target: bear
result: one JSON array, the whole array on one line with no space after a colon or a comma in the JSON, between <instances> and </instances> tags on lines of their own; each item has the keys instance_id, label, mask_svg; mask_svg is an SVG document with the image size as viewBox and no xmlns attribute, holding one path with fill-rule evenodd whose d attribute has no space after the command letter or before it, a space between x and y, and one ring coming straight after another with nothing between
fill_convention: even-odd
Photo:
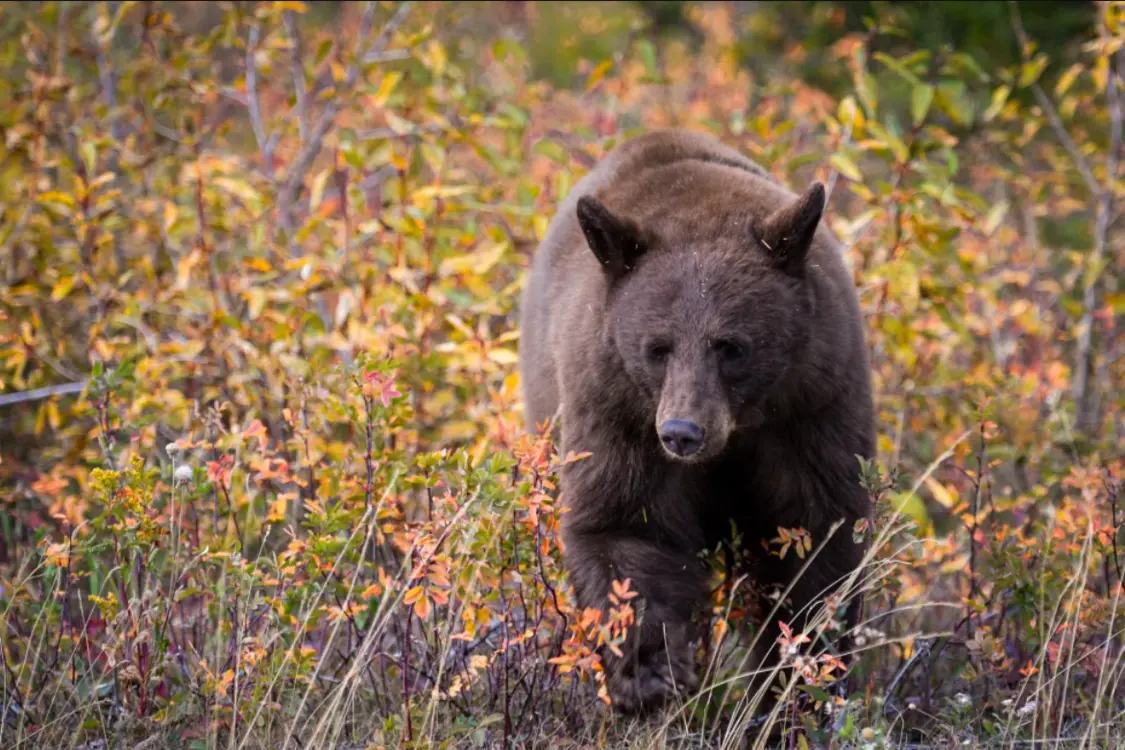
<instances>
[{"instance_id":1,"label":"bear","mask_svg":"<svg viewBox=\"0 0 1125 750\"><path fill-rule=\"evenodd\" d=\"M699 615L709 600L709 573L702 553L730 541L733 528L746 539L745 571L759 587L788 587L806 559L768 554L758 540L777 536L779 528L803 528L811 534L814 554L775 618L763 624L755 656L762 666L777 654L778 619L792 624L858 568L869 542L852 534L855 522L870 517L872 500L860 481L861 460L874 457L876 428L869 358L857 293L838 240L822 222L826 188L817 181L796 195L755 162L708 133L675 129L650 132L616 144L563 198L532 258L520 306L519 369L526 428L531 432L548 425L562 455L589 454L559 469L563 566L580 608L606 609L612 581L630 579L636 616L620 656L601 650L612 706L627 714L642 714L700 686L696 654L703 632ZM858 622L858 596L841 617L844 637Z\"/></svg>"}]
</instances>

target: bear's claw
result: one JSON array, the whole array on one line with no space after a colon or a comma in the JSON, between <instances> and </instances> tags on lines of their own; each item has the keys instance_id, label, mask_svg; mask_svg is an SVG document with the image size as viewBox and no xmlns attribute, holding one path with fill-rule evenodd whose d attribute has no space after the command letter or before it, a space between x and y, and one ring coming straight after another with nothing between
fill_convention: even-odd
<instances>
[{"instance_id":1,"label":"bear's claw","mask_svg":"<svg viewBox=\"0 0 1125 750\"><path fill-rule=\"evenodd\" d=\"M673 655L666 650L660 650L640 660L633 669L624 669L609 681L610 698L617 709L626 714L640 714L661 707L671 698L676 695L683 697L698 689L700 683L689 653Z\"/></svg>"}]
</instances>

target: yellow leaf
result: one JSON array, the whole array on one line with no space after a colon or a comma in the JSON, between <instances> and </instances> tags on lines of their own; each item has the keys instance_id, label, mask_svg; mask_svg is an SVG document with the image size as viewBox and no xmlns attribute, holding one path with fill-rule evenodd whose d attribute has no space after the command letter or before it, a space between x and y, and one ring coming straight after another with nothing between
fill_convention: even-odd
<instances>
[{"instance_id":1,"label":"yellow leaf","mask_svg":"<svg viewBox=\"0 0 1125 750\"><path fill-rule=\"evenodd\" d=\"M1062 96L1071 87L1078 76L1085 68L1084 63L1075 63L1061 75L1056 85L1055 90L1056 96Z\"/></svg>"},{"instance_id":2,"label":"yellow leaf","mask_svg":"<svg viewBox=\"0 0 1125 750\"><path fill-rule=\"evenodd\" d=\"M416 615L421 619L426 619L431 611L431 605L430 601L427 597L423 596L414 601L414 610Z\"/></svg>"},{"instance_id":3,"label":"yellow leaf","mask_svg":"<svg viewBox=\"0 0 1125 750\"><path fill-rule=\"evenodd\" d=\"M502 387L502 390L505 395L512 396L519 393L520 384L519 371L514 371L505 377Z\"/></svg>"},{"instance_id":4,"label":"yellow leaf","mask_svg":"<svg viewBox=\"0 0 1125 750\"><path fill-rule=\"evenodd\" d=\"M260 201L261 197L260 193L247 183L243 181L224 177L215 177L214 184L225 191L249 203L256 203Z\"/></svg>"},{"instance_id":5,"label":"yellow leaf","mask_svg":"<svg viewBox=\"0 0 1125 750\"><path fill-rule=\"evenodd\" d=\"M39 202L51 202L60 203L72 207L77 205L75 198L67 193L56 191L49 191L38 194L38 198Z\"/></svg>"},{"instance_id":6,"label":"yellow leaf","mask_svg":"<svg viewBox=\"0 0 1125 750\"><path fill-rule=\"evenodd\" d=\"M830 162L834 168L847 178L857 182L862 181L862 174L856 164L847 156L843 154L837 153L830 156Z\"/></svg>"},{"instance_id":7,"label":"yellow leaf","mask_svg":"<svg viewBox=\"0 0 1125 750\"><path fill-rule=\"evenodd\" d=\"M611 68L613 64L613 60L605 60L596 67L594 69L588 77L585 87L586 92L590 91L603 79Z\"/></svg>"},{"instance_id":8,"label":"yellow leaf","mask_svg":"<svg viewBox=\"0 0 1125 750\"><path fill-rule=\"evenodd\" d=\"M193 268L202 261L203 255L199 248L195 248L187 255L181 258L177 266L177 279L175 284L175 288L181 291L187 289Z\"/></svg>"},{"instance_id":9,"label":"yellow leaf","mask_svg":"<svg viewBox=\"0 0 1125 750\"><path fill-rule=\"evenodd\" d=\"M91 192L102 186L111 182L115 179L115 174L109 172L105 172L97 177L90 183L89 188Z\"/></svg>"},{"instance_id":10,"label":"yellow leaf","mask_svg":"<svg viewBox=\"0 0 1125 750\"><path fill-rule=\"evenodd\" d=\"M164 203L163 210L163 227L165 231L169 231L178 216L179 210L175 203L170 201Z\"/></svg>"},{"instance_id":11,"label":"yellow leaf","mask_svg":"<svg viewBox=\"0 0 1125 750\"><path fill-rule=\"evenodd\" d=\"M412 199L444 198L453 197L468 194L474 192L475 188L469 185L430 185L420 188L412 193Z\"/></svg>"},{"instance_id":12,"label":"yellow leaf","mask_svg":"<svg viewBox=\"0 0 1125 750\"><path fill-rule=\"evenodd\" d=\"M425 65L432 70L436 76L441 76L445 70L448 59L444 48L439 41L435 39L431 39L428 44L422 58Z\"/></svg>"},{"instance_id":13,"label":"yellow leaf","mask_svg":"<svg viewBox=\"0 0 1125 750\"><path fill-rule=\"evenodd\" d=\"M507 249L507 243L496 243L473 253L455 256L444 259L439 267L439 275L446 276L467 271L480 275L485 273L498 263Z\"/></svg>"},{"instance_id":14,"label":"yellow leaf","mask_svg":"<svg viewBox=\"0 0 1125 750\"><path fill-rule=\"evenodd\" d=\"M286 513L288 502L286 496L280 496L270 506L267 517L267 521L271 523L279 523L284 521L286 517Z\"/></svg>"},{"instance_id":15,"label":"yellow leaf","mask_svg":"<svg viewBox=\"0 0 1125 750\"><path fill-rule=\"evenodd\" d=\"M392 71L383 76L381 83L373 98L375 106L380 107L385 106L387 101L395 89L397 85L402 79L403 75L401 71Z\"/></svg>"},{"instance_id":16,"label":"yellow leaf","mask_svg":"<svg viewBox=\"0 0 1125 750\"><path fill-rule=\"evenodd\" d=\"M309 202L310 210L314 210L318 208L321 202L324 192L331 170L326 169L314 176L312 183Z\"/></svg>"},{"instance_id":17,"label":"yellow leaf","mask_svg":"<svg viewBox=\"0 0 1125 750\"><path fill-rule=\"evenodd\" d=\"M70 292L74 286L77 280L77 275L70 276L61 278L52 288L51 297L52 301L59 301L65 298Z\"/></svg>"},{"instance_id":18,"label":"yellow leaf","mask_svg":"<svg viewBox=\"0 0 1125 750\"><path fill-rule=\"evenodd\" d=\"M404 603L410 605L422 598L424 594L424 589L420 586L414 586L405 593L403 600Z\"/></svg>"},{"instance_id":19,"label":"yellow leaf","mask_svg":"<svg viewBox=\"0 0 1125 750\"><path fill-rule=\"evenodd\" d=\"M925 481L926 486L929 488L935 499L947 508L951 508L957 503L955 494L946 487L932 477L927 477Z\"/></svg>"},{"instance_id":20,"label":"yellow leaf","mask_svg":"<svg viewBox=\"0 0 1125 750\"><path fill-rule=\"evenodd\" d=\"M996 89L993 93L990 105L983 114L984 121L990 121L1002 110L1008 99L1011 88L1007 85L1002 85Z\"/></svg>"},{"instance_id":21,"label":"yellow leaf","mask_svg":"<svg viewBox=\"0 0 1125 750\"><path fill-rule=\"evenodd\" d=\"M1001 201L993 206L988 213L985 223L984 230L985 234L991 236L996 230L1006 215L1009 206L1006 201Z\"/></svg>"},{"instance_id":22,"label":"yellow leaf","mask_svg":"<svg viewBox=\"0 0 1125 750\"><path fill-rule=\"evenodd\" d=\"M453 326L458 331L471 340L475 338L474 332L457 316L452 314L445 315L445 320Z\"/></svg>"}]
</instances>

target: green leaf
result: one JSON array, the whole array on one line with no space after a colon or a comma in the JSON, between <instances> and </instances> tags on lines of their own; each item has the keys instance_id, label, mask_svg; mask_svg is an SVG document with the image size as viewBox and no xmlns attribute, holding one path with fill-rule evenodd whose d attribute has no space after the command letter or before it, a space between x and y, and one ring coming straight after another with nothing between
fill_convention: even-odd
<instances>
[{"instance_id":1,"label":"green leaf","mask_svg":"<svg viewBox=\"0 0 1125 750\"><path fill-rule=\"evenodd\" d=\"M91 140L87 140L80 145L79 149L83 163L86 169L86 173L91 175L96 174L97 152L96 144Z\"/></svg>"},{"instance_id":2,"label":"green leaf","mask_svg":"<svg viewBox=\"0 0 1125 750\"><path fill-rule=\"evenodd\" d=\"M1040 54L1035 58L1022 66L1020 74L1019 83L1021 87L1029 86L1037 81L1045 69L1048 61L1046 55Z\"/></svg>"},{"instance_id":3,"label":"green leaf","mask_svg":"<svg viewBox=\"0 0 1125 750\"><path fill-rule=\"evenodd\" d=\"M914 87L911 100L911 110L914 123L916 126L921 124L928 113L933 101L935 93L935 87L929 84L922 84Z\"/></svg>"},{"instance_id":4,"label":"green leaf","mask_svg":"<svg viewBox=\"0 0 1125 750\"><path fill-rule=\"evenodd\" d=\"M882 52L876 52L872 57L879 61L898 74L912 85L917 86L922 85L922 81L901 62Z\"/></svg>"},{"instance_id":5,"label":"green leaf","mask_svg":"<svg viewBox=\"0 0 1125 750\"><path fill-rule=\"evenodd\" d=\"M838 171L847 178L856 182L862 181L863 177L861 172L856 164L847 155L840 153L832 155L829 160L831 165Z\"/></svg>"},{"instance_id":6,"label":"green leaf","mask_svg":"<svg viewBox=\"0 0 1125 750\"><path fill-rule=\"evenodd\" d=\"M924 529L929 526L929 516L923 500L915 493L894 492L889 494L892 500L892 506L895 512L911 518L919 528Z\"/></svg>"},{"instance_id":7,"label":"green leaf","mask_svg":"<svg viewBox=\"0 0 1125 750\"><path fill-rule=\"evenodd\" d=\"M993 93L990 105L983 114L984 121L990 121L1002 110L1008 99L1011 89L1009 85L1002 85L996 89Z\"/></svg>"},{"instance_id":8,"label":"green leaf","mask_svg":"<svg viewBox=\"0 0 1125 750\"><path fill-rule=\"evenodd\" d=\"M643 39L638 42L639 53L645 68L645 74L647 78L655 80L660 79L660 73L657 60L655 47L651 41L647 39Z\"/></svg>"},{"instance_id":9,"label":"green leaf","mask_svg":"<svg viewBox=\"0 0 1125 750\"><path fill-rule=\"evenodd\" d=\"M869 73L864 72L856 82L856 91L866 111L865 113L868 119L873 119L876 117L878 100L877 93L877 86L874 77Z\"/></svg>"},{"instance_id":10,"label":"green leaf","mask_svg":"<svg viewBox=\"0 0 1125 750\"><path fill-rule=\"evenodd\" d=\"M1055 88L1055 92L1056 96L1061 96L1065 94L1073 84L1079 75L1086 67L1084 63L1075 63L1060 76Z\"/></svg>"},{"instance_id":11,"label":"green leaf","mask_svg":"<svg viewBox=\"0 0 1125 750\"><path fill-rule=\"evenodd\" d=\"M1005 201L996 204L991 208L986 217L984 231L986 235L991 236L996 230L1006 215L1009 207L1008 203Z\"/></svg>"},{"instance_id":12,"label":"green leaf","mask_svg":"<svg viewBox=\"0 0 1125 750\"><path fill-rule=\"evenodd\" d=\"M830 697L827 692L818 686L806 684L798 685L798 689L803 691L815 700L819 702L826 702L830 700Z\"/></svg>"},{"instance_id":13,"label":"green leaf","mask_svg":"<svg viewBox=\"0 0 1125 750\"><path fill-rule=\"evenodd\" d=\"M556 142L546 138L536 142L532 149L533 152L540 154L549 158L553 161L564 166L569 163L569 158L564 148Z\"/></svg>"}]
</instances>

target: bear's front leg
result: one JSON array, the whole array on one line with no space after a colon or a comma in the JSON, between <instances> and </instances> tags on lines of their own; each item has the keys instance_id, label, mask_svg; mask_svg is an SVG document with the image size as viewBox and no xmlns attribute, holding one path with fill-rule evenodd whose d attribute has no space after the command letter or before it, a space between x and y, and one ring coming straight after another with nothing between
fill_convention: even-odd
<instances>
[{"instance_id":1,"label":"bear's front leg","mask_svg":"<svg viewBox=\"0 0 1125 750\"><path fill-rule=\"evenodd\" d=\"M695 643L700 633L693 620L696 609L707 600L705 572L696 556L673 546L614 532L572 531L565 536L567 566L580 606L607 611L612 581L630 579L630 589L640 595L631 600L637 620L629 629L619 657L606 648L601 651L610 697L617 708L627 714L642 713L659 707L674 695L694 692L699 685L695 656Z\"/></svg>"}]
</instances>

